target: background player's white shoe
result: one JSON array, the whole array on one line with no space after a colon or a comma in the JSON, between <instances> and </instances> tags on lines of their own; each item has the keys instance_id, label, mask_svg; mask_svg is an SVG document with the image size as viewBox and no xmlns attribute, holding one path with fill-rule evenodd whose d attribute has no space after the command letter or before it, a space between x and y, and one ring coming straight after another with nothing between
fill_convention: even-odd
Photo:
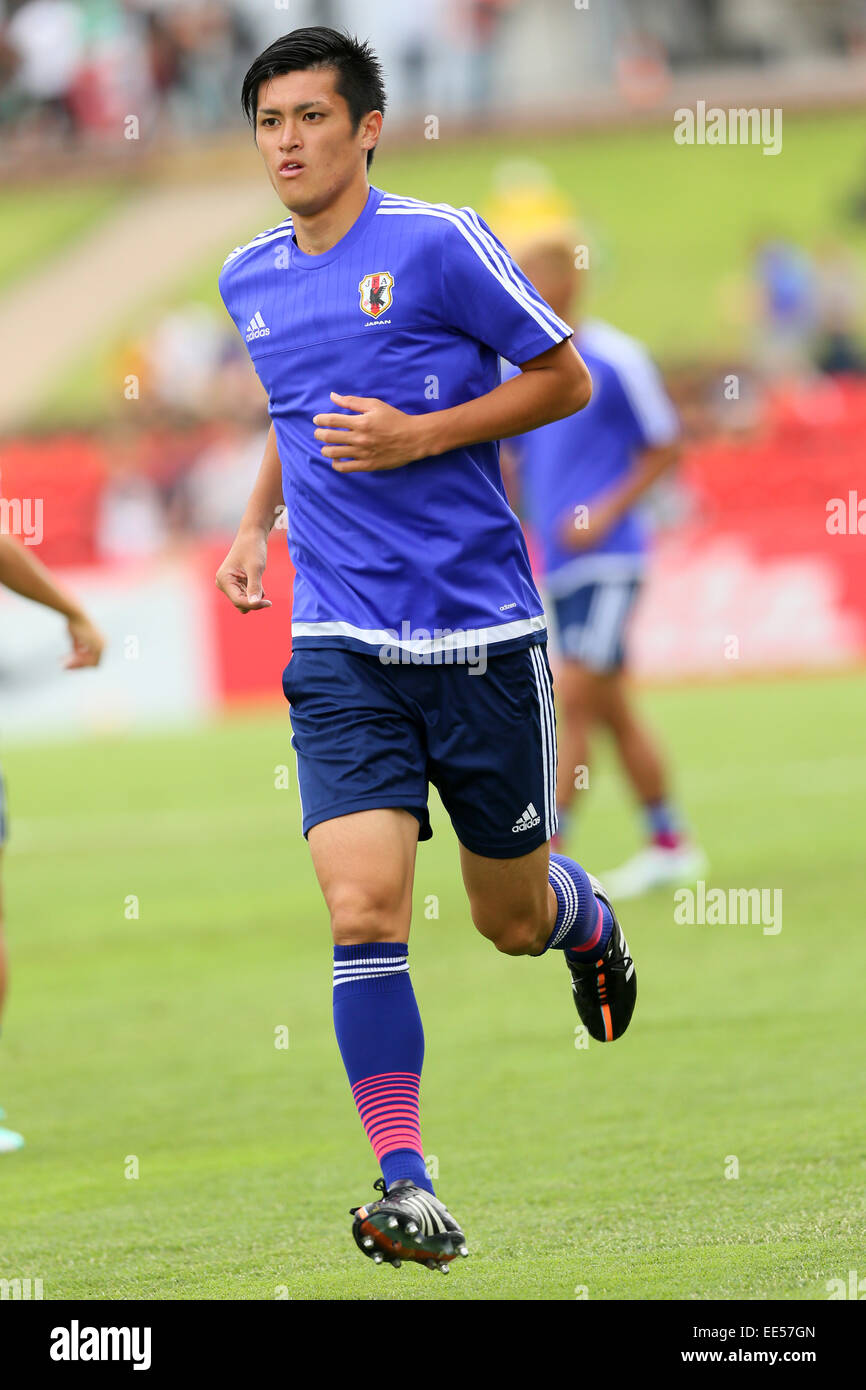
<instances>
[{"instance_id":1,"label":"background player's white shoe","mask_svg":"<svg viewBox=\"0 0 866 1390\"><path fill-rule=\"evenodd\" d=\"M653 844L644 848L618 868L601 875L611 897L615 900L633 898L657 888L667 886L685 886L695 881L708 867L707 856L701 848L689 842L682 842L673 848Z\"/></svg>"},{"instance_id":2,"label":"background player's white shoe","mask_svg":"<svg viewBox=\"0 0 866 1390\"><path fill-rule=\"evenodd\" d=\"M0 1154L16 1151L24 1146L24 1141L23 1136L14 1131L0 1127Z\"/></svg>"}]
</instances>

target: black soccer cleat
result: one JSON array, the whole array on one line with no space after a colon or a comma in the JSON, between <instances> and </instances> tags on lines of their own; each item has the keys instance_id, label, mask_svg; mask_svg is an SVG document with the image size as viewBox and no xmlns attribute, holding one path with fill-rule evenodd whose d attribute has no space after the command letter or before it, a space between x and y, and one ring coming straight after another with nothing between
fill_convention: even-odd
<instances>
[{"instance_id":1,"label":"black soccer cleat","mask_svg":"<svg viewBox=\"0 0 866 1390\"><path fill-rule=\"evenodd\" d=\"M593 1038L602 1042L615 1040L625 1032L633 1015L637 994L636 972L624 934L610 900L598 880L589 875L594 894L604 902L613 916L613 927L610 940L603 956L596 960L574 963L568 952L564 952L571 975L574 1001L581 1020Z\"/></svg>"},{"instance_id":2,"label":"black soccer cleat","mask_svg":"<svg viewBox=\"0 0 866 1390\"><path fill-rule=\"evenodd\" d=\"M397 1180L389 1190L381 1177L373 1185L383 1193L381 1199L350 1210L353 1217L353 1235L359 1249L378 1264L388 1263L398 1268L405 1259L424 1264L430 1269L448 1273L451 1261L458 1255L466 1257L468 1253L464 1235L445 1207L437 1198L408 1179Z\"/></svg>"}]
</instances>

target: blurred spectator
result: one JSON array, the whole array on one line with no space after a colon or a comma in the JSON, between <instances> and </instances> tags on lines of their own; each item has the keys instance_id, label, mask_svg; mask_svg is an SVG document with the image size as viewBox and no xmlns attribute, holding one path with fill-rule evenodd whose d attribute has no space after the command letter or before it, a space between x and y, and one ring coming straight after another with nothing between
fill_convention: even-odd
<instances>
[{"instance_id":1,"label":"blurred spectator","mask_svg":"<svg viewBox=\"0 0 866 1390\"><path fill-rule=\"evenodd\" d=\"M797 377L808 372L811 361L811 348L815 322L815 272L807 252L784 239L774 237L758 242L751 265L755 296L757 338L755 345L756 362L767 377Z\"/></svg>"},{"instance_id":2,"label":"blurred spectator","mask_svg":"<svg viewBox=\"0 0 866 1390\"><path fill-rule=\"evenodd\" d=\"M411 116L423 115L438 109L435 102L440 90L432 79L431 70L439 52L438 30L443 8L442 0L414 0L410 5L403 0L377 0L375 17L368 11L364 16L364 33L369 33L384 69L388 101L388 114L396 110ZM344 1L340 8L339 24L350 29L359 29L357 5Z\"/></svg>"},{"instance_id":3,"label":"blurred spectator","mask_svg":"<svg viewBox=\"0 0 866 1390\"><path fill-rule=\"evenodd\" d=\"M268 432L266 427L252 432L240 422L225 421L218 434L197 458L186 478L184 488L190 529L194 534L210 537L222 535L231 540L235 533L261 465Z\"/></svg>"},{"instance_id":4,"label":"blurred spectator","mask_svg":"<svg viewBox=\"0 0 866 1390\"><path fill-rule=\"evenodd\" d=\"M70 0L26 0L13 8L4 30L4 47L11 56L11 79L20 114L29 117L35 112L47 122L65 132L71 131L75 123L72 95L75 82L85 55L84 17L81 7Z\"/></svg>"},{"instance_id":5,"label":"blurred spectator","mask_svg":"<svg viewBox=\"0 0 866 1390\"><path fill-rule=\"evenodd\" d=\"M108 477L100 499L97 526L97 547L100 558L111 561L146 558L159 553L165 546L168 536L167 520L158 488L145 472L143 454L143 441L137 430L123 423L116 423L106 429L104 439Z\"/></svg>"},{"instance_id":6,"label":"blurred spectator","mask_svg":"<svg viewBox=\"0 0 866 1390\"><path fill-rule=\"evenodd\" d=\"M150 7L151 21L160 54L172 78L167 93L167 112L174 137L190 138L223 125L237 109L240 81L247 61L252 55L251 39L247 29L231 6L216 0L198 0L198 2ZM244 54L244 61L238 64L238 53Z\"/></svg>"},{"instance_id":7,"label":"blurred spectator","mask_svg":"<svg viewBox=\"0 0 866 1390\"><path fill-rule=\"evenodd\" d=\"M494 70L496 53L508 13L515 8L519 0L467 0L461 7L467 17L469 33L470 76L469 87L470 103L476 114L485 113L493 104L495 75Z\"/></svg>"},{"instance_id":8,"label":"blurred spectator","mask_svg":"<svg viewBox=\"0 0 866 1390\"><path fill-rule=\"evenodd\" d=\"M206 414L213 408L215 373L221 361L227 329L222 319L204 306L191 304L169 314L159 321L142 345L144 364L143 390L151 392L161 405Z\"/></svg>"},{"instance_id":9,"label":"blurred spectator","mask_svg":"<svg viewBox=\"0 0 866 1390\"><path fill-rule=\"evenodd\" d=\"M825 241L819 249L816 262L816 321L817 339L815 360L820 370L828 374L863 373L866 369L866 358L859 340L862 331L864 302L864 276L857 258L844 243L832 238Z\"/></svg>"},{"instance_id":10,"label":"blurred spectator","mask_svg":"<svg viewBox=\"0 0 866 1390\"><path fill-rule=\"evenodd\" d=\"M631 29L624 35L617 47L616 60L616 71L618 86L623 98L630 107L636 108L657 106L664 98L670 86L670 75L667 53L663 43L654 35Z\"/></svg>"},{"instance_id":11,"label":"blurred spectator","mask_svg":"<svg viewBox=\"0 0 866 1390\"><path fill-rule=\"evenodd\" d=\"M126 115L139 117L141 139L145 145L161 126L174 139L193 137L236 120L241 77L256 50L256 40L237 3L220 0L52 0L11 0L4 11L0 0L0 119L15 133L17 143L29 150L35 141L30 117L34 108L44 116L44 124L65 135L91 136L106 132L119 141Z\"/></svg>"}]
</instances>

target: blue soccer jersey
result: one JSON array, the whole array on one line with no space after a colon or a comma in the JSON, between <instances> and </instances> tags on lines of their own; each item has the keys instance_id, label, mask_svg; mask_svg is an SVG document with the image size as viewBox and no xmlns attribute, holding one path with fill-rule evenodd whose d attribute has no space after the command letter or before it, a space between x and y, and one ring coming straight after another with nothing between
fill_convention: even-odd
<instances>
[{"instance_id":1,"label":"blue soccer jersey","mask_svg":"<svg viewBox=\"0 0 866 1390\"><path fill-rule=\"evenodd\" d=\"M294 240L291 218L229 255L220 278L220 291L267 393L280 456L290 552L296 572L292 632L295 647L340 647L369 652L387 644L425 655L480 644L500 653L545 639L545 621L519 523L508 503L500 474L498 442L482 443L382 472L336 473L314 436L313 415L337 411L329 392L378 398L411 415L446 408L480 397L500 383L499 355L521 365L571 335L571 330L542 300L483 220L471 209L428 203L371 189L361 215L339 242L321 256L303 253Z\"/></svg>"},{"instance_id":2,"label":"blue soccer jersey","mask_svg":"<svg viewBox=\"0 0 866 1390\"><path fill-rule=\"evenodd\" d=\"M642 450L674 443L680 432L679 418L666 392L660 374L641 344L613 327L597 320L581 324L574 341L591 374L594 392L588 406L576 414L509 440L518 462L521 491L525 512L539 539L546 587L552 596L564 595L584 583L638 578L644 569L647 534L639 509L630 509L595 546L578 554L562 545L561 530L578 505L589 505L623 479ZM502 369L505 379L518 369L506 363Z\"/></svg>"}]
</instances>

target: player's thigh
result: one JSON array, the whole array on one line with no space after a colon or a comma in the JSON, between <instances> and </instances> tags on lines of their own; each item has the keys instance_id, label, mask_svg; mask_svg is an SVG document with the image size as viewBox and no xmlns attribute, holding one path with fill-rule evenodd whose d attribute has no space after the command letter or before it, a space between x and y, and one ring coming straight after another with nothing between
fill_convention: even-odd
<instances>
[{"instance_id":1,"label":"player's thigh","mask_svg":"<svg viewBox=\"0 0 866 1390\"><path fill-rule=\"evenodd\" d=\"M549 842L545 842L527 854L511 859L491 858L475 854L460 843L460 864L473 922L481 934L498 945L512 943L519 951L536 939L549 914Z\"/></svg>"},{"instance_id":2,"label":"player's thigh","mask_svg":"<svg viewBox=\"0 0 866 1390\"><path fill-rule=\"evenodd\" d=\"M557 711L570 725L588 726L600 718L600 701L604 685L604 677L574 660L566 659L558 662L555 671L555 692Z\"/></svg>"},{"instance_id":3,"label":"player's thigh","mask_svg":"<svg viewBox=\"0 0 866 1390\"><path fill-rule=\"evenodd\" d=\"M314 868L330 914L334 943L344 945L376 941L407 942L411 918L412 895L419 826L418 818L406 810L390 807L360 811L320 822L310 829L308 837Z\"/></svg>"},{"instance_id":4,"label":"player's thigh","mask_svg":"<svg viewBox=\"0 0 866 1390\"><path fill-rule=\"evenodd\" d=\"M621 668L608 673L598 681L597 705L599 721L608 727L613 735L623 734L633 725L635 717L632 696L624 670Z\"/></svg>"}]
</instances>

